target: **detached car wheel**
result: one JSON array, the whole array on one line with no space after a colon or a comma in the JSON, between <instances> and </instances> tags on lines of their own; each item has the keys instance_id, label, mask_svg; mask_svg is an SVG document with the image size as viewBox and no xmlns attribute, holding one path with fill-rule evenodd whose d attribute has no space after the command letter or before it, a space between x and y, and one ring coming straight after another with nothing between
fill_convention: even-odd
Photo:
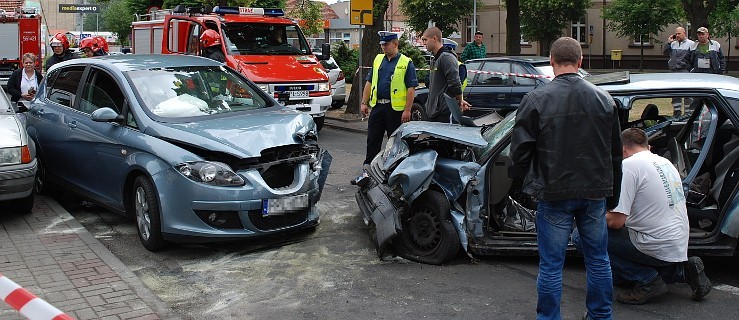
<instances>
[{"instance_id":1,"label":"detached car wheel","mask_svg":"<svg viewBox=\"0 0 739 320\"><path fill-rule=\"evenodd\" d=\"M459 251L460 243L457 233L450 219L450 208L448 200L441 192L429 190L417 198L408 212L402 219L403 233L393 240L396 251L405 258L423 263L434 264L441 264L454 258Z\"/></svg>"},{"instance_id":2,"label":"detached car wheel","mask_svg":"<svg viewBox=\"0 0 739 320\"><path fill-rule=\"evenodd\" d=\"M133 184L132 207L134 211L138 233L140 239L145 248L151 251L157 251L165 248L167 244L163 239L161 232L161 218L159 210L159 205L158 196L153 184L147 177L140 176L135 179Z\"/></svg>"},{"instance_id":3,"label":"detached car wheel","mask_svg":"<svg viewBox=\"0 0 739 320\"><path fill-rule=\"evenodd\" d=\"M426 113L425 108L421 105L417 103L412 104L411 113L411 120L414 121L427 121L428 117Z\"/></svg>"}]
</instances>

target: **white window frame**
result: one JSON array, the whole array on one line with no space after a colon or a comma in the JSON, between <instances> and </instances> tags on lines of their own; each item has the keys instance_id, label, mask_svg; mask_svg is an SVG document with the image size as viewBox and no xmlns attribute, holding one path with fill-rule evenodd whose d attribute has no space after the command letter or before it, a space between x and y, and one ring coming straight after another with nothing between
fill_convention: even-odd
<instances>
[{"instance_id":1,"label":"white window frame","mask_svg":"<svg viewBox=\"0 0 739 320\"><path fill-rule=\"evenodd\" d=\"M570 29L571 37L577 40L582 44L587 44L588 37L587 28L586 17L582 17L577 21L572 21ZM586 39L580 39L580 36L584 37Z\"/></svg>"},{"instance_id":2,"label":"white window frame","mask_svg":"<svg viewBox=\"0 0 739 320\"><path fill-rule=\"evenodd\" d=\"M651 37L650 34L642 34L644 35L634 36L633 39L632 44L635 46L648 46L652 45L651 41ZM646 42L641 40L646 36Z\"/></svg>"},{"instance_id":3,"label":"white window frame","mask_svg":"<svg viewBox=\"0 0 739 320\"><path fill-rule=\"evenodd\" d=\"M465 43L469 43L474 41L474 34L477 30L473 30L472 27L472 23L473 19L471 18L465 18L464 20L466 33L465 38ZM478 14L476 19L477 23L478 23L477 28L479 31L479 27L480 17Z\"/></svg>"}]
</instances>

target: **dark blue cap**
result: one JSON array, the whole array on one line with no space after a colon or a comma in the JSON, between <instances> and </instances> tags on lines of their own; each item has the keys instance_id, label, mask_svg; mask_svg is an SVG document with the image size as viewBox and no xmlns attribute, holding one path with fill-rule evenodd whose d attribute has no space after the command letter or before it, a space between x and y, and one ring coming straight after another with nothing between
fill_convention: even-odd
<instances>
[{"instance_id":1,"label":"dark blue cap","mask_svg":"<svg viewBox=\"0 0 739 320\"><path fill-rule=\"evenodd\" d=\"M383 44L392 40L397 39L398 39L398 34L394 32L386 31L379 31L378 33L380 37L380 44Z\"/></svg>"}]
</instances>

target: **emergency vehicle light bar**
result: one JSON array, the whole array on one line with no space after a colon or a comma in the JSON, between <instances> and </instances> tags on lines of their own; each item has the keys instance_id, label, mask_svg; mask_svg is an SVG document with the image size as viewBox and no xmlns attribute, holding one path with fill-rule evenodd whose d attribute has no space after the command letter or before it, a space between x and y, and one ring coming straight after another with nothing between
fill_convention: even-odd
<instances>
[{"instance_id":1,"label":"emergency vehicle light bar","mask_svg":"<svg viewBox=\"0 0 739 320\"><path fill-rule=\"evenodd\" d=\"M278 8L263 8L241 7L221 6L217 6L213 9L213 13L220 15L230 14L245 15L254 15L277 16L284 16L285 14L283 10Z\"/></svg>"}]
</instances>

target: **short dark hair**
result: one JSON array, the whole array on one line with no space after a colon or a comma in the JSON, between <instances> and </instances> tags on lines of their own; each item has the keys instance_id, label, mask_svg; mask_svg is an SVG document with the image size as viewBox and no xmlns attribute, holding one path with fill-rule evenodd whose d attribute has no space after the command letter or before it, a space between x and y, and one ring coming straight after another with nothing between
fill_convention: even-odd
<instances>
[{"instance_id":1,"label":"short dark hair","mask_svg":"<svg viewBox=\"0 0 739 320\"><path fill-rule=\"evenodd\" d=\"M482 35L484 34L480 31L477 31L473 34L476 35Z\"/></svg>"},{"instance_id":2,"label":"short dark hair","mask_svg":"<svg viewBox=\"0 0 739 320\"><path fill-rule=\"evenodd\" d=\"M648 139L646 134L643 130L636 128L629 128L622 131L621 136L622 144L629 148L640 147L649 148Z\"/></svg>"},{"instance_id":3,"label":"short dark hair","mask_svg":"<svg viewBox=\"0 0 739 320\"><path fill-rule=\"evenodd\" d=\"M556 64L565 65L577 65L582 57L582 49L579 41L574 39L570 37L561 37L552 43L550 54L552 59Z\"/></svg>"}]
</instances>

